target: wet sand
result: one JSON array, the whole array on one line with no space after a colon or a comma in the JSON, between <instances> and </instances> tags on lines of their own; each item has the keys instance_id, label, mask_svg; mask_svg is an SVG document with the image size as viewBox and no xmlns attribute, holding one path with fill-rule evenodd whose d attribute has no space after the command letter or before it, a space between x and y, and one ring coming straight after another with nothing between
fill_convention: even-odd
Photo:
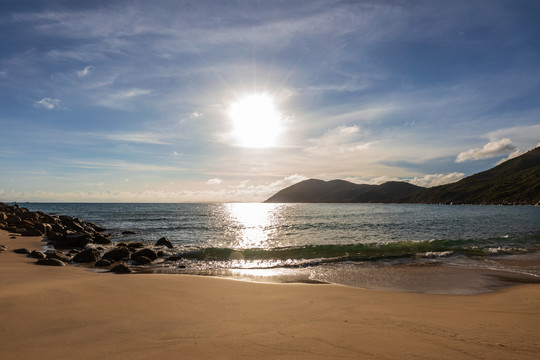
<instances>
[{"instance_id":1,"label":"wet sand","mask_svg":"<svg viewBox=\"0 0 540 360\"><path fill-rule=\"evenodd\" d=\"M540 284L514 286L486 294L461 296L425 294L370 290L334 285L290 284L262 284L207 277L158 274L118 275L92 272L80 267L50 267L33 265L34 260L12 252L16 248L40 249L40 239L31 237L10 238L6 232L0 232L0 244L8 246L8 251L0 253L0 353L2 359L96 359L201 358L245 359L260 358L322 359L333 358L374 359L537 359L540 348Z\"/></svg>"}]
</instances>

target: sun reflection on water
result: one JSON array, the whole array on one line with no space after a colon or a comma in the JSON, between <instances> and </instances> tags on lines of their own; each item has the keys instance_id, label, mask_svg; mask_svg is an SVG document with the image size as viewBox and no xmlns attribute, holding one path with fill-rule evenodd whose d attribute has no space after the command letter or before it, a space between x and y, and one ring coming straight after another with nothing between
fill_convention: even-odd
<instances>
[{"instance_id":1,"label":"sun reflection on water","mask_svg":"<svg viewBox=\"0 0 540 360\"><path fill-rule=\"evenodd\" d=\"M242 249L253 248L268 248L270 239L275 232L281 216L284 205L280 204L250 203L230 203L225 205L227 211L232 224L232 231L235 232L238 247Z\"/></svg>"}]
</instances>

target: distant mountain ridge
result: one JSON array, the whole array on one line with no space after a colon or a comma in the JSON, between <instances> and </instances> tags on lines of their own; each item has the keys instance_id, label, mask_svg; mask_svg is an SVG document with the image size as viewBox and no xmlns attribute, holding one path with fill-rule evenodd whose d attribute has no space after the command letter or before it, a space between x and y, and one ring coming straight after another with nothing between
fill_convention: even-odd
<instances>
[{"instance_id":1,"label":"distant mountain ridge","mask_svg":"<svg viewBox=\"0 0 540 360\"><path fill-rule=\"evenodd\" d=\"M356 184L342 180L336 180L326 181L315 179L310 179L295 184L280 191L265 201L267 203L292 203L296 202L301 203L370 203L395 202L397 199L417 193L425 188L404 182L388 182L381 185Z\"/></svg>"},{"instance_id":2,"label":"distant mountain ridge","mask_svg":"<svg viewBox=\"0 0 540 360\"><path fill-rule=\"evenodd\" d=\"M506 161L491 169L465 178L457 182L430 188L425 188L405 182L393 181L379 185L357 184L342 180L325 181L316 179L311 179L303 181L283 189L265 201L267 203L401 203L434 203L457 204L540 204L540 146L520 156Z\"/></svg>"}]
</instances>

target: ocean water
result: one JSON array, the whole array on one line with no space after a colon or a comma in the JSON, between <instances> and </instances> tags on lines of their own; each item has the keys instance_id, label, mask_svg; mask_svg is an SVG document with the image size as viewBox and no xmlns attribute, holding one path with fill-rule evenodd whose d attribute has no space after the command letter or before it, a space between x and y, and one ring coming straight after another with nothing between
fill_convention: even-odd
<instances>
[{"instance_id":1,"label":"ocean water","mask_svg":"<svg viewBox=\"0 0 540 360\"><path fill-rule=\"evenodd\" d=\"M540 207L528 206L498 206L398 204L275 204L253 203L179 204L139 204L39 203L21 204L21 206L50 213L65 214L98 224L108 229L115 241L141 241L153 245L160 237L167 236L176 246L170 253L179 257L177 261L159 261L152 266L152 271L188 273L228 276L242 276L258 280L279 275L280 279L298 279L356 285L370 271L376 277L398 266L443 264L459 268L480 268L519 272L538 278L540 273L534 269L508 268L493 260L495 257L540 253ZM136 233L131 235L121 235L125 229ZM396 278L390 271L389 278Z\"/></svg>"}]
</instances>

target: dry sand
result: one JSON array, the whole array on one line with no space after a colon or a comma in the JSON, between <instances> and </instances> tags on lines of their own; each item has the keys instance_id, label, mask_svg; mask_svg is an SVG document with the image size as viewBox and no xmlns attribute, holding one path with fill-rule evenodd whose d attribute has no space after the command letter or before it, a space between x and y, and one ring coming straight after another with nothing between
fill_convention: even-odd
<instances>
[{"instance_id":1,"label":"dry sand","mask_svg":"<svg viewBox=\"0 0 540 360\"><path fill-rule=\"evenodd\" d=\"M40 249L40 238L9 238L7 233L0 231L0 243L10 249L0 254L0 359L7 359L208 359L271 358L318 359L335 358L375 359L538 359L540 352L540 285L521 285L482 295L460 296L386 292L331 285L289 284L262 284L193 276L149 274L119 275L96 273L77 267L50 267L33 265L34 260L12 252L16 248Z\"/></svg>"}]
</instances>

